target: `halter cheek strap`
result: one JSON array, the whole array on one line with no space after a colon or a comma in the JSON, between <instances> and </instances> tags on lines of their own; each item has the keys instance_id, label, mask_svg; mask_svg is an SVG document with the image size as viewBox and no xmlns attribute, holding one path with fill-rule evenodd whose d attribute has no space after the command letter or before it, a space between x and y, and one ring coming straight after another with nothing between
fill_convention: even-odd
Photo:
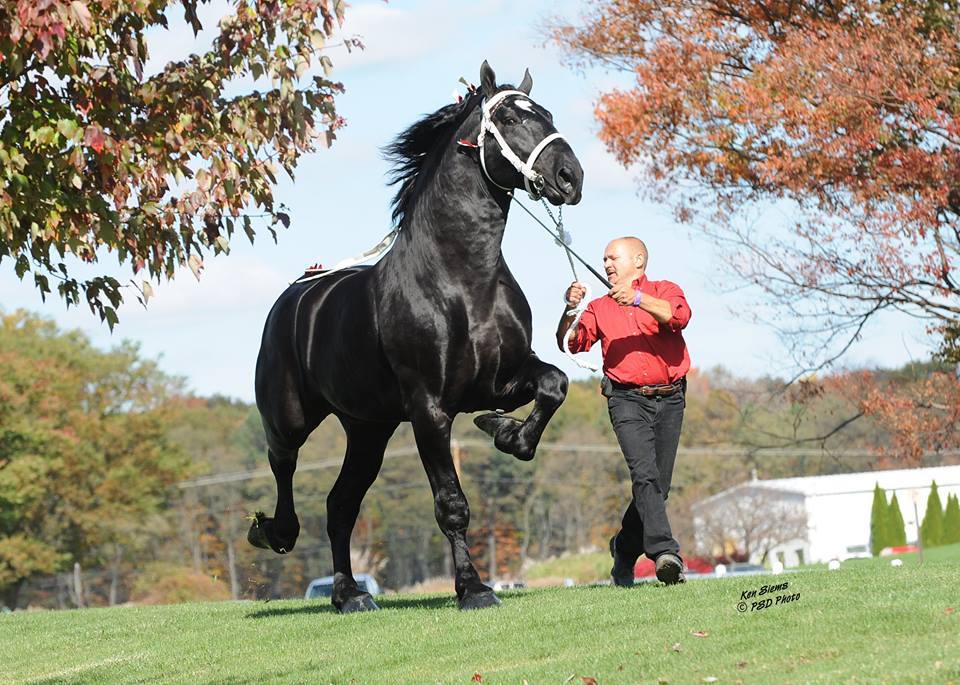
<instances>
[{"instance_id":1,"label":"halter cheek strap","mask_svg":"<svg viewBox=\"0 0 960 685\"><path fill-rule=\"evenodd\" d=\"M547 136L533 149L525 162L519 158L506 141L492 119L492 113L499 104L508 97L516 96L529 99L528 94L518 90L508 90L498 92L482 103L482 116L478 141L481 167L486 178L497 187L510 192L513 188L502 186L493 179L486 167L484 149L484 144L488 131L498 143L502 155L524 178L524 186L531 199L536 200L540 198L544 185L543 176L534 170L533 166L540 154L552 141L565 139L562 135L556 132Z\"/></svg>"}]
</instances>

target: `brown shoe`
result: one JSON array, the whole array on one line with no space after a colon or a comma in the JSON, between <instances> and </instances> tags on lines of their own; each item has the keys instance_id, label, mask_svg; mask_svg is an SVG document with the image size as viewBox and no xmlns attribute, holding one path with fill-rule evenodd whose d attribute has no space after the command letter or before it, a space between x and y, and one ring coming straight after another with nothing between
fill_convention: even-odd
<instances>
[{"instance_id":1,"label":"brown shoe","mask_svg":"<svg viewBox=\"0 0 960 685\"><path fill-rule=\"evenodd\" d=\"M657 557L655 565L657 579L666 585L670 585L685 582L683 562L678 555L668 552L662 554Z\"/></svg>"}]
</instances>

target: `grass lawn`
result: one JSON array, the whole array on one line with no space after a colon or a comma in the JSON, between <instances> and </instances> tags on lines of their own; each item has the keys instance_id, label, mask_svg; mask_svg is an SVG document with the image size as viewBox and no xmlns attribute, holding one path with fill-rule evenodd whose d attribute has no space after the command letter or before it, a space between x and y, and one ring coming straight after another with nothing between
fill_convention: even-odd
<instances>
[{"instance_id":1,"label":"grass lawn","mask_svg":"<svg viewBox=\"0 0 960 685\"><path fill-rule=\"evenodd\" d=\"M960 683L960 562L953 553L929 551L922 566L912 554L901 568L891 568L887 559L848 564L838 571L816 569L784 575L702 580L672 587L643 585L630 589L603 586L528 590L502 594L502 607L478 612L459 613L451 596L388 596L379 598L382 612L338 617L328 605L304 601L246 602L0 614L0 683L174 682L179 683L472 683L477 673L483 683L583 685L585 675L604 685L619 683ZM790 585L781 595L799 593L799 599L760 610L738 611L742 592L785 582Z\"/></svg>"}]
</instances>

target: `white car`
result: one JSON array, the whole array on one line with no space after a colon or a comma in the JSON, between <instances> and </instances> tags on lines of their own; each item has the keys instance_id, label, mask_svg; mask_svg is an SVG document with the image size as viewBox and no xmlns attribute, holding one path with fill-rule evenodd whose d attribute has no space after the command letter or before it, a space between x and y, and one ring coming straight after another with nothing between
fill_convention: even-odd
<instances>
[{"instance_id":1,"label":"white car","mask_svg":"<svg viewBox=\"0 0 960 685\"><path fill-rule=\"evenodd\" d=\"M328 576L317 578L311 581L305 593L305 599L330 598L332 595L334 576ZM372 595L377 595L382 593L381 588L375 579L370 574L359 573L354 576L359 589Z\"/></svg>"}]
</instances>

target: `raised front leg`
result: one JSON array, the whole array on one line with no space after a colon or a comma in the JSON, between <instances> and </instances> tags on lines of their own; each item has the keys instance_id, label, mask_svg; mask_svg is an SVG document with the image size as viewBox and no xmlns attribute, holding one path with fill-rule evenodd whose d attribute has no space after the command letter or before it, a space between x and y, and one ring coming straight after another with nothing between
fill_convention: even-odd
<instances>
[{"instance_id":1,"label":"raised front leg","mask_svg":"<svg viewBox=\"0 0 960 685\"><path fill-rule=\"evenodd\" d=\"M548 423L565 398L568 385L567 376L555 366L543 362L535 355L531 355L502 395L503 405L510 407L522 406L534 398L534 408L524 421L496 413L483 414L473 419L476 426L493 437L495 446L501 451L510 454L523 461L528 461L534 458L537 446Z\"/></svg>"},{"instance_id":2,"label":"raised front leg","mask_svg":"<svg viewBox=\"0 0 960 685\"><path fill-rule=\"evenodd\" d=\"M482 583L478 573L470 558L466 535L470 517L468 504L459 482L454 466L450 448L450 430L453 419L434 405L414 407L411 413L411 419L419 452L434 495L435 513L440 529L450 542L455 570L455 586L459 607L465 610L494 606L500 603L492 589Z\"/></svg>"}]
</instances>

